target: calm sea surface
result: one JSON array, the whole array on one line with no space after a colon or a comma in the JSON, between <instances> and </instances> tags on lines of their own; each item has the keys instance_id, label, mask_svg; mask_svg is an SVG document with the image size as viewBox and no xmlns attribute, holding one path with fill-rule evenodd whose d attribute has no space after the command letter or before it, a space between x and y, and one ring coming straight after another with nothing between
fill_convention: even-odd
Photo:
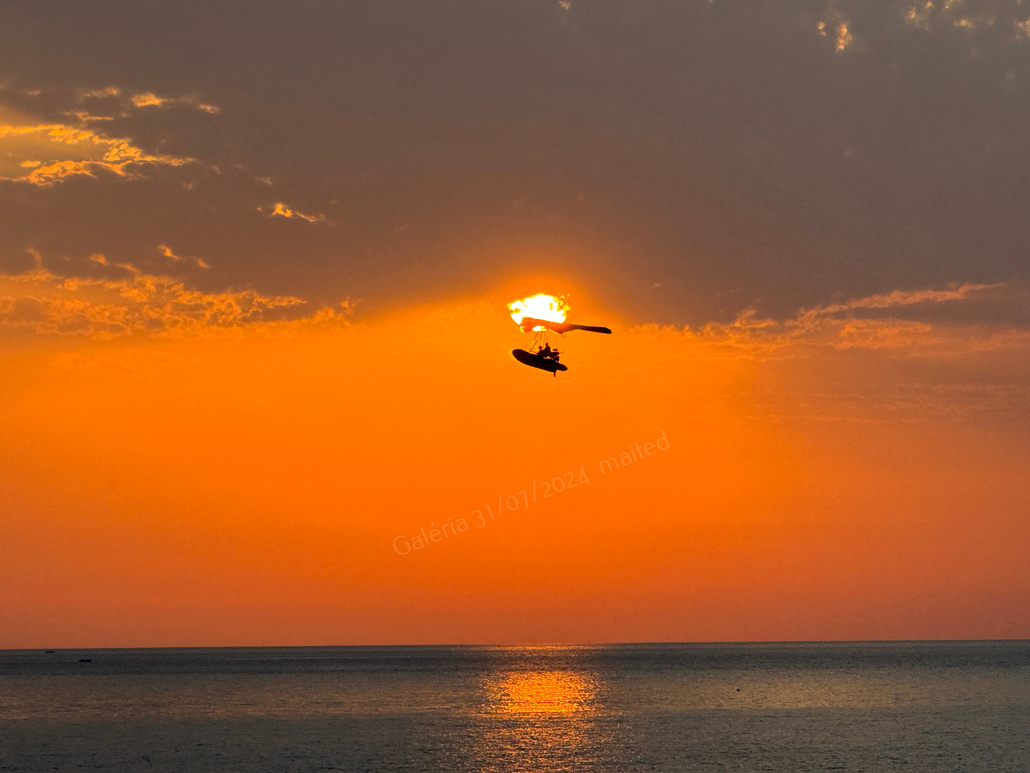
<instances>
[{"instance_id":1,"label":"calm sea surface","mask_svg":"<svg viewBox=\"0 0 1030 773\"><path fill-rule=\"evenodd\" d=\"M1030 642L660 645L545 647L369 647L14 651L0 651L0 771L74 771L85 769L140 771L564 771L1030 771Z\"/></svg>"}]
</instances>

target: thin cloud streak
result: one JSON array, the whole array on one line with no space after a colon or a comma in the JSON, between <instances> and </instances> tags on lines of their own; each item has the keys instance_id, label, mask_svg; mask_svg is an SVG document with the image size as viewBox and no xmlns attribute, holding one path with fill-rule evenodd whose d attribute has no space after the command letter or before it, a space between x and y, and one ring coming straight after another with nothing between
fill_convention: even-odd
<instances>
[{"instance_id":1,"label":"thin cloud streak","mask_svg":"<svg viewBox=\"0 0 1030 773\"><path fill-rule=\"evenodd\" d=\"M745 310L732 323L711 323L694 330L686 326L681 332L685 337L714 347L713 352L759 360L799 356L807 346L840 349L892 350L898 356L919 357L951 356L1001 349L1030 347L1030 331L1011 325L960 324L896 318L890 314L891 309L967 301L982 294L1007 287L1006 283L982 284L969 283L943 289L899 290L802 310L792 317L785 319L760 318L754 309ZM881 316L853 316L856 311L886 312Z\"/></svg>"},{"instance_id":2,"label":"thin cloud streak","mask_svg":"<svg viewBox=\"0 0 1030 773\"><path fill-rule=\"evenodd\" d=\"M286 219L291 219L296 218L311 223L328 222L327 216L324 214L313 215L301 212L288 206L281 202L277 202L274 207L267 215L269 217L280 217ZM262 207L258 207L258 211L264 211Z\"/></svg>"},{"instance_id":3,"label":"thin cloud streak","mask_svg":"<svg viewBox=\"0 0 1030 773\"><path fill-rule=\"evenodd\" d=\"M129 138L109 137L92 130L56 123L32 125L5 123L0 125L0 147L6 150L8 163L0 165L0 180L22 182L38 186L48 186L74 176L94 177L100 172L107 172L119 177L130 177L137 171L148 166L163 166L178 167L193 162L192 158L150 153L134 145Z\"/></svg>"},{"instance_id":4,"label":"thin cloud streak","mask_svg":"<svg viewBox=\"0 0 1030 773\"><path fill-rule=\"evenodd\" d=\"M269 325L276 328L295 323L330 327L348 323L352 303L345 300L333 307L315 307L303 298L285 295L265 295L252 290L207 292L188 287L184 281L171 276L147 273L127 263L112 264L102 255L91 256L89 260L109 274L103 278L63 276L48 271L36 252L33 268L19 274L0 275L0 332L34 334L39 336L68 335L97 340L108 340L127 336L167 338L225 333L247 327Z\"/></svg>"}]
</instances>

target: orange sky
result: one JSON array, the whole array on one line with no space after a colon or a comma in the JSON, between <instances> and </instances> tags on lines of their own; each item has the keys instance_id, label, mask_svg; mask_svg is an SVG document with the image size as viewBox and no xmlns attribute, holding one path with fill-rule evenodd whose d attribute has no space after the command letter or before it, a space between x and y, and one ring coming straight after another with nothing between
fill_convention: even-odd
<instances>
[{"instance_id":1,"label":"orange sky","mask_svg":"<svg viewBox=\"0 0 1030 773\"><path fill-rule=\"evenodd\" d=\"M0 387L0 493L4 506L0 647L294 644L1028 637L1028 447L1023 429L985 421L944 391L928 406L897 396L895 370L912 364L895 349L784 346L775 358L765 356L770 342L736 340L731 331L694 332L623 324L584 304L570 318L613 324L615 335L570 334L563 343L570 371L556 378L514 363L507 351L526 342L504 310L505 289L488 298L447 302L344 325L271 324L209 336L62 344L45 337L9 348L16 376ZM598 462L663 436L669 448L604 474ZM460 518L470 527L404 556L405 540ZM512 494L524 499L518 508L478 527L475 514ZM543 483L581 470L591 481L545 499Z\"/></svg>"},{"instance_id":2,"label":"orange sky","mask_svg":"<svg viewBox=\"0 0 1030 773\"><path fill-rule=\"evenodd\" d=\"M1026 109L1030 95L1030 20L1021 3L664 2L310 2L283 14L282 3L175 0L126 14L121 0L52 0L4 7L0 37L0 647L1030 637L1030 283ZM611 326L613 336L574 332L561 342L568 371L555 377L513 361L510 349L531 345L506 313L506 303L539 292L570 295L571 322ZM599 462L661 439L668 447L605 473ZM535 491L538 499L475 525L476 514ZM544 499L544 484L583 474L583 483ZM403 555L409 544L447 528L446 537Z\"/></svg>"}]
</instances>

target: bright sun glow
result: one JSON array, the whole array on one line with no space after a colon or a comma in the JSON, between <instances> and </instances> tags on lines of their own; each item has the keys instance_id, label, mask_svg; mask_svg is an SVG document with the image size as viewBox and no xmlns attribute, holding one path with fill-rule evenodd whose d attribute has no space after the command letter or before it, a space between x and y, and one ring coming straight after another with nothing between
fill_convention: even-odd
<instances>
[{"instance_id":1,"label":"bright sun glow","mask_svg":"<svg viewBox=\"0 0 1030 773\"><path fill-rule=\"evenodd\" d=\"M539 294L509 303L508 307L513 319L517 324L521 324L523 318L527 317L555 322L564 322L569 309L564 296L555 297L547 294ZM543 326L538 326L532 329L538 331L543 330Z\"/></svg>"},{"instance_id":2,"label":"bright sun glow","mask_svg":"<svg viewBox=\"0 0 1030 773\"><path fill-rule=\"evenodd\" d=\"M503 714L523 714L532 713L555 714L569 714L587 709L596 691L592 680L581 675L563 671L547 672L514 673L506 675L503 679L487 684L493 709Z\"/></svg>"}]
</instances>

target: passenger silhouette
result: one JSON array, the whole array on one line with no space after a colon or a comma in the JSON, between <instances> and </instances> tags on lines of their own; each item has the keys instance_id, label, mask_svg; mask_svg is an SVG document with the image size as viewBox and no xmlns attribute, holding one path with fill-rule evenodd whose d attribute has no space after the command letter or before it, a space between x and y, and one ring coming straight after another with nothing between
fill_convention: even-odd
<instances>
[{"instance_id":1,"label":"passenger silhouette","mask_svg":"<svg viewBox=\"0 0 1030 773\"><path fill-rule=\"evenodd\" d=\"M538 354L542 357L548 359L552 359L557 363L559 352L550 348L549 344L545 344L544 347L539 350Z\"/></svg>"}]
</instances>

